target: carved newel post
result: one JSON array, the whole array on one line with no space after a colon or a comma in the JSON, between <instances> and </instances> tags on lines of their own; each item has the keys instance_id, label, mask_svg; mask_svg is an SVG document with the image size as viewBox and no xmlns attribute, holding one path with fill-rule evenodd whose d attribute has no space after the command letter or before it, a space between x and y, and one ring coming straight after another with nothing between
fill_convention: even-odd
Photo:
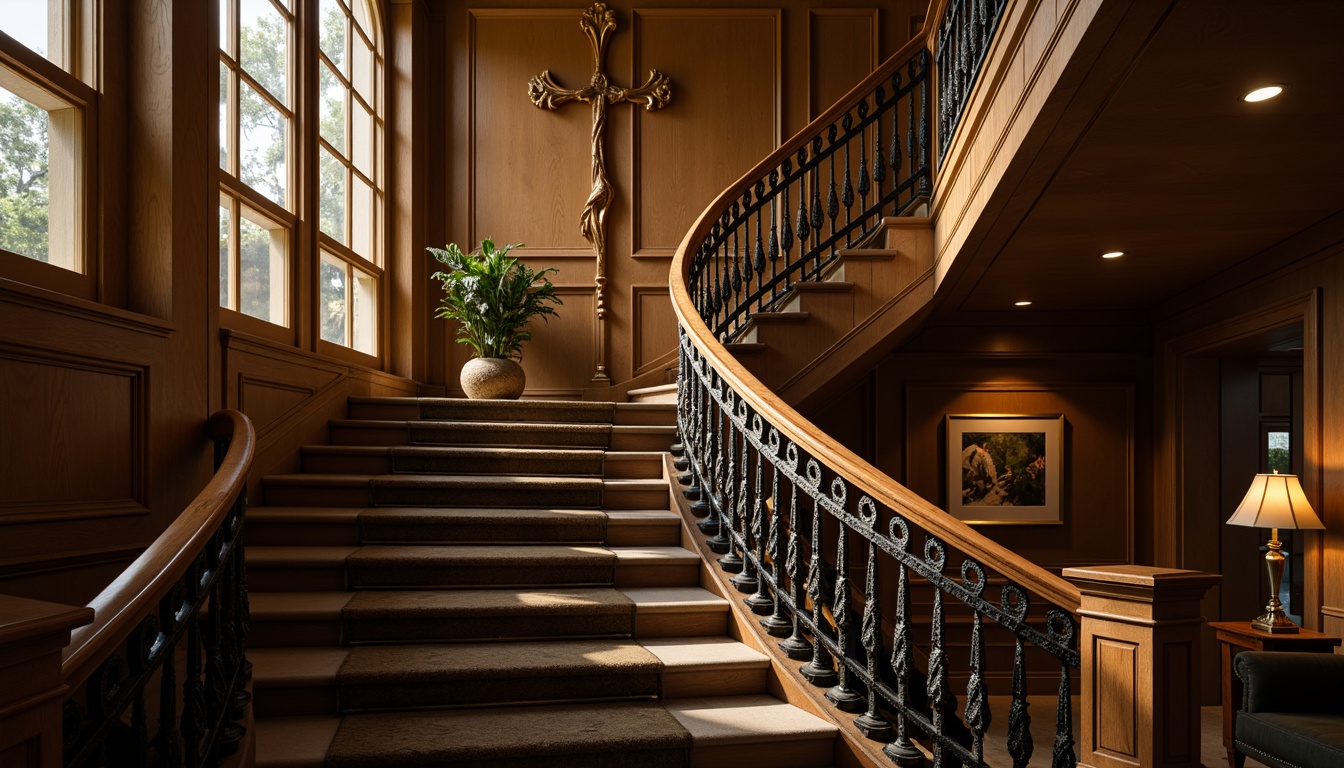
<instances>
[{"instance_id":1,"label":"carved newel post","mask_svg":"<svg viewBox=\"0 0 1344 768\"><path fill-rule=\"evenodd\" d=\"M1201 599L1222 576L1195 571L1128 565L1068 568L1061 574L1081 590L1081 730L1078 765L1090 768L1200 768L1200 674Z\"/></svg>"},{"instance_id":2,"label":"carved newel post","mask_svg":"<svg viewBox=\"0 0 1344 768\"><path fill-rule=\"evenodd\" d=\"M616 28L614 13L603 3L597 3L583 13L580 25L591 46L594 68L589 85L579 89L566 89L557 84L547 69L529 81L528 94L535 106L553 110L571 101L590 102L592 114L591 149L592 156L591 177L593 185L580 218L580 232L592 244L595 254L595 301L597 324L597 365L593 382L609 382L610 378L606 370L606 306L605 301L606 273L606 213L616 193L606 172L604 146L607 106L628 102L642 105L650 111L666 106L671 100L670 80L666 75L653 68L645 83L638 88L626 89L611 85L602 69L609 38Z\"/></svg>"},{"instance_id":3,"label":"carved newel post","mask_svg":"<svg viewBox=\"0 0 1344 768\"><path fill-rule=\"evenodd\" d=\"M62 650L70 641L71 631L92 621L95 614L91 608L62 605L4 595L0 595L0 682L0 743L0 763L6 766L44 767L62 764L62 708L69 689L63 684L61 671Z\"/></svg>"}]
</instances>

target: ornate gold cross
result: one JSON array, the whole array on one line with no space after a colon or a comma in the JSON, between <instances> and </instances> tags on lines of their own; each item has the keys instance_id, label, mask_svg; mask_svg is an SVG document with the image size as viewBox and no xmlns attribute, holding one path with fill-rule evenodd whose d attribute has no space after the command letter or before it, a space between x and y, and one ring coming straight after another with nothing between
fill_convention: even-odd
<instances>
[{"instance_id":1,"label":"ornate gold cross","mask_svg":"<svg viewBox=\"0 0 1344 768\"><path fill-rule=\"evenodd\" d=\"M595 298L598 341L598 360L594 381L610 381L606 368L605 340L606 232L605 214L614 196L614 189L607 175L605 164L604 141L607 105L628 102L640 104L650 111L666 106L671 98L670 79L654 68L643 86L629 90L611 85L602 70L609 37L616 29L615 14L600 1L584 12L580 20L580 25L592 48L594 69L590 82L586 87L574 90L563 88L557 84L547 69L529 81L528 94L534 104L540 108L555 109L570 101L588 102L592 105L591 170L592 188L580 218L580 232L593 246L596 257Z\"/></svg>"}]
</instances>

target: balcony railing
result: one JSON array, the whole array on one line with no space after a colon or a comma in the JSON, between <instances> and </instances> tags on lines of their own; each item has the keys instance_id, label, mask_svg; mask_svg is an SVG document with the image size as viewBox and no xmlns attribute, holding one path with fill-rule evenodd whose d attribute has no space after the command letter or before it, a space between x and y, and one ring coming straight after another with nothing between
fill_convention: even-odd
<instances>
[{"instance_id":1,"label":"balcony railing","mask_svg":"<svg viewBox=\"0 0 1344 768\"><path fill-rule=\"evenodd\" d=\"M951 0L947 5L939 22L935 59L938 77L938 144L940 161L945 157L967 105L972 90L979 77L985 58L1003 15L1008 0Z\"/></svg>"}]
</instances>

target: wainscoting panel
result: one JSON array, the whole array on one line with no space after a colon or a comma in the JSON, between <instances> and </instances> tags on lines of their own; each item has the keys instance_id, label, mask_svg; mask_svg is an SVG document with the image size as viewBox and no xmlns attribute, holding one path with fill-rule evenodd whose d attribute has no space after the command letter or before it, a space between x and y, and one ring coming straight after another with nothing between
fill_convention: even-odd
<instances>
[{"instance_id":1,"label":"wainscoting panel","mask_svg":"<svg viewBox=\"0 0 1344 768\"><path fill-rule=\"evenodd\" d=\"M651 370L670 351L676 349L677 337L677 325L667 286L632 286L631 316L634 324L632 336L636 340L633 351L635 355L633 363L636 376Z\"/></svg>"},{"instance_id":2,"label":"wainscoting panel","mask_svg":"<svg viewBox=\"0 0 1344 768\"><path fill-rule=\"evenodd\" d=\"M0 502L0 521L9 523L122 514L143 513L146 476L147 370L142 366L126 362L0 347L0 392L8 393L0 402L0 487L5 489Z\"/></svg>"}]
</instances>

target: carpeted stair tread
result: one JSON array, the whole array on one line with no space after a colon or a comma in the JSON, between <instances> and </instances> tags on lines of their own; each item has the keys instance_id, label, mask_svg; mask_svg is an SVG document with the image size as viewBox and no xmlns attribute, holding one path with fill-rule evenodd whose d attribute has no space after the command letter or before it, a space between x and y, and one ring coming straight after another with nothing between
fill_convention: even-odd
<instances>
[{"instance_id":1,"label":"carpeted stair tread","mask_svg":"<svg viewBox=\"0 0 1344 768\"><path fill-rule=\"evenodd\" d=\"M410 443L427 445L442 444L473 444L506 445L524 447L582 447L605 448L614 428L608 423L493 422L438 420L406 421Z\"/></svg>"},{"instance_id":2,"label":"carpeted stair tread","mask_svg":"<svg viewBox=\"0 0 1344 768\"><path fill-rule=\"evenodd\" d=\"M457 542L540 542L544 541L601 542L605 537L609 515L594 509L500 508L381 507L363 510L358 518L361 540L368 542L405 542L428 541Z\"/></svg>"},{"instance_id":3,"label":"carpeted stair tread","mask_svg":"<svg viewBox=\"0 0 1344 768\"><path fill-rule=\"evenodd\" d=\"M331 566L344 564L352 554L358 551L360 547L338 546L254 546L246 550L246 560L250 566Z\"/></svg>"},{"instance_id":4,"label":"carpeted stair tread","mask_svg":"<svg viewBox=\"0 0 1344 768\"><path fill-rule=\"evenodd\" d=\"M555 768L658 768L689 765L690 738L686 729L662 707L651 702L625 702L617 703L500 708L455 711L380 713L344 717L325 760L328 768L398 768L402 766L438 766L510 768L543 764Z\"/></svg>"},{"instance_id":5,"label":"carpeted stair tread","mask_svg":"<svg viewBox=\"0 0 1344 768\"><path fill-rule=\"evenodd\" d=\"M305 523L327 523L352 524L356 522L364 510L358 508L317 506L311 507L285 506L258 506L247 509L247 521L249 525L257 522L278 523L284 522Z\"/></svg>"},{"instance_id":6,"label":"carpeted stair tread","mask_svg":"<svg viewBox=\"0 0 1344 768\"><path fill-rule=\"evenodd\" d=\"M520 474L554 476L596 476L602 473L604 452L595 449L510 448L469 446L386 446L317 445L303 447L304 471L333 473L452 474Z\"/></svg>"},{"instance_id":7,"label":"carpeted stair tread","mask_svg":"<svg viewBox=\"0 0 1344 768\"><path fill-rule=\"evenodd\" d=\"M351 584L357 587L388 586L432 587L566 585L597 585L613 583L618 556L603 547L571 545L366 545L353 553L345 560Z\"/></svg>"},{"instance_id":8,"label":"carpeted stair tread","mask_svg":"<svg viewBox=\"0 0 1344 768\"><path fill-rule=\"evenodd\" d=\"M611 588L556 588L544 590L506 590L484 589L365 591L355 593L342 612L348 641L355 643L450 641L508 638L628 636L633 632L635 603L623 593Z\"/></svg>"},{"instance_id":9,"label":"carpeted stair tread","mask_svg":"<svg viewBox=\"0 0 1344 768\"><path fill-rule=\"evenodd\" d=\"M631 640L564 640L404 646L360 646L352 649L336 676L340 686L344 711L531 703L552 701L610 700L658 697L662 665L657 656Z\"/></svg>"},{"instance_id":10,"label":"carpeted stair tread","mask_svg":"<svg viewBox=\"0 0 1344 768\"><path fill-rule=\"evenodd\" d=\"M519 400L515 401L479 400L452 398L419 398L421 419L464 420L506 422L562 422L611 423L616 408L614 403L589 401Z\"/></svg>"},{"instance_id":11,"label":"carpeted stair tread","mask_svg":"<svg viewBox=\"0 0 1344 768\"><path fill-rule=\"evenodd\" d=\"M637 607L640 612L672 613L698 611L707 608L721 609L726 612L729 608L729 602L723 598L700 587L669 587L665 588L642 588L621 590Z\"/></svg>"}]
</instances>

